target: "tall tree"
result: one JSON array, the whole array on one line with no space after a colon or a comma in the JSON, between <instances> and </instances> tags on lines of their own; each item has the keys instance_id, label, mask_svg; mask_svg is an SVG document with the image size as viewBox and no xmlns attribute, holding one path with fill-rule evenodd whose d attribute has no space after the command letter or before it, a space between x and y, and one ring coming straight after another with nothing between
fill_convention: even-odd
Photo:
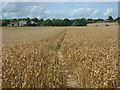
<instances>
[{"instance_id":1,"label":"tall tree","mask_svg":"<svg viewBox=\"0 0 120 90\"><path fill-rule=\"evenodd\" d=\"M37 23L39 20L36 18L34 18L32 19L31 20Z\"/></svg>"},{"instance_id":2,"label":"tall tree","mask_svg":"<svg viewBox=\"0 0 120 90\"><path fill-rule=\"evenodd\" d=\"M2 26L7 26L7 24L10 24L10 20L8 19L3 19L2 22Z\"/></svg>"},{"instance_id":3,"label":"tall tree","mask_svg":"<svg viewBox=\"0 0 120 90\"><path fill-rule=\"evenodd\" d=\"M86 20L91 21L94 19L89 18Z\"/></svg>"},{"instance_id":4,"label":"tall tree","mask_svg":"<svg viewBox=\"0 0 120 90\"><path fill-rule=\"evenodd\" d=\"M64 27L65 26L71 26L72 24L72 22L68 19L67 18L63 20Z\"/></svg>"},{"instance_id":5,"label":"tall tree","mask_svg":"<svg viewBox=\"0 0 120 90\"><path fill-rule=\"evenodd\" d=\"M63 20L61 19L52 19L52 25L55 26L63 26Z\"/></svg>"},{"instance_id":6,"label":"tall tree","mask_svg":"<svg viewBox=\"0 0 120 90\"><path fill-rule=\"evenodd\" d=\"M103 22L104 20L105 19L98 18L97 21L100 22L100 21Z\"/></svg>"},{"instance_id":7,"label":"tall tree","mask_svg":"<svg viewBox=\"0 0 120 90\"><path fill-rule=\"evenodd\" d=\"M38 20L41 22L42 22L45 20L43 19Z\"/></svg>"},{"instance_id":8,"label":"tall tree","mask_svg":"<svg viewBox=\"0 0 120 90\"><path fill-rule=\"evenodd\" d=\"M114 19L112 18L114 17L110 16L109 15L108 20L112 21Z\"/></svg>"},{"instance_id":9,"label":"tall tree","mask_svg":"<svg viewBox=\"0 0 120 90\"><path fill-rule=\"evenodd\" d=\"M76 26L87 26L87 23L86 19L82 18L83 19L76 19L74 23L71 25Z\"/></svg>"},{"instance_id":10,"label":"tall tree","mask_svg":"<svg viewBox=\"0 0 120 90\"><path fill-rule=\"evenodd\" d=\"M30 26L31 25L31 21L30 18L27 18L27 25Z\"/></svg>"},{"instance_id":11,"label":"tall tree","mask_svg":"<svg viewBox=\"0 0 120 90\"><path fill-rule=\"evenodd\" d=\"M44 20L42 25L45 26L52 26L52 21L49 19L45 20Z\"/></svg>"}]
</instances>

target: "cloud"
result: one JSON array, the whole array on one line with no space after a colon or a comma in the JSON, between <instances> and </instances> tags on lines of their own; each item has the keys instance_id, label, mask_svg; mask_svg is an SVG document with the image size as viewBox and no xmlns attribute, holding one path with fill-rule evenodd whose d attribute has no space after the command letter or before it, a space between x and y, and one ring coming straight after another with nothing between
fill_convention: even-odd
<instances>
[{"instance_id":1,"label":"cloud","mask_svg":"<svg viewBox=\"0 0 120 90\"><path fill-rule=\"evenodd\" d=\"M4 2L2 6L3 8L7 6L8 3L6 2L5 3Z\"/></svg>"},{"instance_id":2,"label":"cloud","mask_svg":"<svg viewBox=\"0 0 120 90\"><path fill-rule=\"evenodd\" d=\"M75 9L71 11L70 16L73 17L87 17L91 15L89 14L93 11L92 10L91 8L77 8L79 9Z\"/></svg>"},{"instance_id":3,"label":"cloud","mask_svg":"<svg viewBox=\"0 0 120 90\"><path fill-rule=\"evenodd\" d=\"M37 10L38 6L33 6L30 12L31 12L31 13L35 11L36 8Z\"/></svg>"},{"instance_id":4,"label":"cloud","mask_svg":"<svg viewBox=\"0 0 120 90\"><path fill-rule=\"evenodd\" d=\"M112 14L113 10L112 8L107 8L106 13L105 11L104 16L108 16Z\"/></svg>"},{"instance_id":5,"label":"cloud","mask_svg":"<svg viewBox=\"0 0 120 90\"><path fill-rule=\"evenodd\" d=\"M9 14L7 13L3 13L4 18L5 17L8 17Z\"/></svg>"},{"instance_id":6,"label":"cloud","mask_svg":"<svg viewBox=\"0 0 120 90\"><path fill-rule=\"evenodd\" d=\"M41 18L41 16L37 16L37 18Z\"/></svg>"},{"instance_id":7,"label":"cloud","mask_svg":"<svg viewBox=\"0 0 120 90\"><path fill-rule=\"evenodd\" d=\"M46 10L44 14L45 14L47 18L100 18L100 15L102 18L103 13L102 13L98 10L94 10L90 8L75 8L77 9L69 10L58 10L60 11L56 10Z\"/></svg>"},{"instance_id":8,"label":"cloud","mask_svg":"<svg viewBox=\"0 0 120 90\"><path fill-rule=\"evenodd\" d=\"M70 15L67 15L71 12L64 10L58 10L60 11L56 10L45 10L44 14L45 16L45 18L64 18Z\"/></svg>"},{"instance_id":9,"label":"cloud","mask_svg":"<svg viewBox=\"0 0 120 90\"><path fill-rule=\"evenodd\" d=\"M68 10L58 10L60 11L56 10L50 10L50 9L45 11L44 14L45 14L47 18L81 18L90 16L90 14L92 11L92 9L90 8L79 8L75 9L71 10L72 9Z\"/></svg>"},{"instance_id":10,"label":"cloud","mask_svg":"<svg viewBox=\"0 0 120 90\"><path fill-rule=\"evenodd\" d=\"M14 2L6 2L8 3L3 3L2 10L2 14L3 18L11 18L16 17L20 18L25 17L34 17L32 18L39 16L43 17L42 16L44 17L44 12L46 4L49 5L49 3L44 3L40 2L42 3L38 3L24 2L18 2L20 3L16 2L12 3Z\"/></svg>"},{"instance_id":11,"label":"cloud","mask_svg":"<svg viewBox=\"0 0 120 90\"><path fill-rule=\"evenodd\" d=\"M101 18L106 16L112 13L112 11L114 12L115 10L114 11L111 9L113 8L107 8L106 12L98 10L94 10L93 8L85 8L87 7L83 8L77 7L73 9L74 8L67 9L67 11L64 7L64 9L60 9L58 10L55 8L50 8L52 5L61 4L63 3L52 3L48 2L50 3L46 2L45 3L41 2L39 3L33 2L6 2L8 3L3 3L2 8L2 18L25 18L23 17L27 18L25 17L33 18L37 17L38 18L45 18L43 19L51 18L49 19L56 18L98 18L102 17Z\"/></svg>"},{"instance_id":12,"label":"cloud","mask_svg":"<svg viewBox=\"0 0 120 90\"><path fill-rule=\"evenodd\" d=\"M95 10L95 11L91 13L91 16L97 16L99 12L99 10Z\"/></svg>"},{"instance_id":13,"label":"cloud","mask_svg":"<svg viewBox=\"0 0 120 90\"><path fill-rule=\"evenodd\" d=\"M76 9L72 10L72 11L70 15L72 16L77 15L84 11L84 8L80 8Z\"/></svg>"}]
</instances>

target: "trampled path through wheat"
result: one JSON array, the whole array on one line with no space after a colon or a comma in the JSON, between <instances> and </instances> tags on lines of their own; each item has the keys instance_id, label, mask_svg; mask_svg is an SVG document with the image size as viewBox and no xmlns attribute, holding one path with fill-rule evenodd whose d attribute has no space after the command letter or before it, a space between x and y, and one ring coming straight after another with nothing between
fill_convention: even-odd
<instances>
[{"instance_id":1,"label":"trampled path through wheat","mask_svg":"<svg viewBox=\"0 0 120 90\"><path fill-rule=\"evenodd\" d=\"M72 88L78 88L79 86L79 82L78 84L77 77L74 75L73 74L74 72L70 70L67 66L66 62L62 53L59 47L58 52L58 57L60 61L62 70L64 71L62 72L65 72L66 77L66 81L67 87ZM62 45L62 41L60 44L61 44L60 47ZM63 37L64 37L64 36L63 35Z\"/></svg>"}]
</instances>

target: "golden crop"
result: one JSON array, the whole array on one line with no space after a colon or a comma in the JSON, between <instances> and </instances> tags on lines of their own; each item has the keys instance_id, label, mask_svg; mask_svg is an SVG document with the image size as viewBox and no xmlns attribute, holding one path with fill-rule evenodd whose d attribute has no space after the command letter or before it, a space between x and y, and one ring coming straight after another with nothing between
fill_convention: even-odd
<instances>
[{"instance_id":1,"label":"golden crop","mask_svg":"<svg viewBox=\"0 0 120 90\"><path fill-rule=\"evenodd\" d=\"M46 30L50 28L50 29L59 30L55 32L57 33L51 34L47 37L43 37L36 39L32 40L28 39L27 41L23 40L22 42L18 40L17 44L13 39L13 43L3 46L2 60L4 64L3 65L2 78L3 76L2 87L4 88L13 87L28 88L32 87L33 88L48 88L53 87L51 88L69 87L90 88L116 88L118 83L118 33L118 29L116 24L110 24L109 27L106 27L105 24L98 24L97 28L96 25L92 24L94 25L90 25L87 27L49 27L44 29ZM45 32L48 33L52 31L50 31ZM4 37L3 35L3 39L4 41Z\"/></svg>"}]
</instances>

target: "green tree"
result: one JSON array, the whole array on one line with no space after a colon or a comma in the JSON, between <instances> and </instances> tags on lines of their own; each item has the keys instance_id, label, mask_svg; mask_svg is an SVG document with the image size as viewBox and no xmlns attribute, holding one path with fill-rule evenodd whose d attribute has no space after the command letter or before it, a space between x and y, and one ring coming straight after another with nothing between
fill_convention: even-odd
<instances>
[{"instance_id":1,"label":"green tree","mask_svg":"<svg viewBox=\"0 0 120 90\"><path fill-rule=\"evenodd\" d=\"M27 21L27 19L25 18L19 18L18 21Z\"/></svg>"},{"instance_id":2,"label":"green tree","mask_svg":"<svg viewBox=\"0 0 120 90\"><path fill-rule=\"evenodd\" d=\"M52 25L55 26L63 26L63 20L61 19L52 19Z\"/></svg>"},{"instance_id":3,"label":"green tree","mask_svg":"<svg viewBox=\"0 0 120 90\"><path fill-rule=\"evenodd\" d=\"M58 24L56 19L52 19L52 24L53 26L57 26L57 24Z\"/></svg>"},{"instance_id":4,"label":"green tree","mask_svg":"<svg viewBox=\"0 0 120 90\"><path fill-rule=\"evenodd\" d=\"M42 24L43 23L39 22L35 25L37 26L41 26Z\"/></svg>"},{"instance_id":5,"label":"green tree","mask_svg":"<svg viewBox=\"0 0 120 90\"><path fill-rule=\"evenodd\" d=\"M18 21L15 17L14 19L10 19L10 22L17 22Z\"/></svg>"},{"instance_id":6,"label":"green tree","mask_svg":"<svg viewBox=\"0 0 120 90\"><path fill-rule=\"evenodd\" d=\"M115 20L117 23L120 19L120 17L117 17Z\"/></svg>"},{"instance_id":7,"label":"green tree","mask_svg":"<svg viewBox=\"0 0 120 90\"><path fill-rule=\"evenodd\" d=\"M105 19L98 18L97 21L99 22L103 22L104 20Z\"/></svg>"},{"instance_id":8,"label":"green tree","mask_svg":"<svg viewBox=\"0 0 120 90\"><path fill-rule=\"evenodd\" d=\"M63 20L63 25L66 26L71 26L72 24L72 22L68 19L67 18Z\"/></svg>"},{"instance_id":9,"label":"green tree","mask_svg":"<svg viewBox=\"0 0 120 90\"><path fill-rule=\"evenodd\" d=\"M120 17L118 17L118 19L117 17L115 21L118 22L119 26L120 24Z\"/></svg>"},{"instance_id":10,"label":"green tree","mask_svg":"<svg viewBox=\"0 0 120 90\"><path fill-rule=\"evenodd\" d=\"M72 25L73 24L75 20L73 20L75 19L71 20Z\"/></svg>"},{"instance_id":11,"label":"green tree","mask_svg":"<svg viewBox=\"0 0 120 90\"><path fill-rule=\"evenodd\" d=\"M108 20L113 21L113 17L111 15L110 17L109 15Z\"/></svg>"},{"instance_id":12,"label":"green tree","mask_svg":"<svg viewBox=\"0 0 120 90\"><path fill-rule=\"evenodd\" d=\"M10 24L10 20L8 19L3 19L2 22L2 26L7 26L7 24Z\"/></svg>"},{"instance_id":13,"label":"green tree","mask_svg":"<svg viewBox=\"0 0 120 90\"><path fill-rule=\"evenodd\" d=\"M89 18L87 19L88 23L92 23L93 19Z\"/></svg>"},{"instance_id":14,"label":"green tree","mask_svg":"<svg viewBox=\"0 0 120 90\"><path fill-rule=\"evenodd\" d=\"M39 22L43 22L44 20L45 19L40 19Z\"/></svg>"},{"instance_id":15,"label":"green tree","mask_svg":"<svg viewBox=\"0 0 120 90\"><path fill-rule=\"evenodd\" d=\"M35 18L31 19L31 20L37 23L38 22L40 21L36 18Z\"/></svg>"},{"instance_id":16,"label":"green tree","mask_svg":"<svg viewBox=\"0 0 120 90\"><path fill-rule=\"evenodd\" d=\"M74 23L73 22L73 26L87 26L87 22L86 19L82 18L83 19L76 19Z\"/></svg>"},{"instance_id":17,"label":"green tree","mask_svg":"<svg viewBox=\"0 0 120 90\"><path fill-rule=\"evenodd\" d=\"M94 19L89 18L86 20L91 21Z\"/></svg>"},{"instance_id":18,"label":"green tree","mask_svg":"<svg viewBox=\"0 0 120 90\"><path fill-rule=\"evenodd\" d=\"M27 21L27 19L25 18L20 19L23 21Z\"/></svg>"},{"instance_id":19,"label":"green tree","mask_svg":"<svg viewBox=\"0 0 120 90\"><path fill-rule=\"evenodd\" d=\"M120 26L120 19L115 20L117 21Z\"/></svg>"},{"instance_id":20,"label":"green tree","mask_svg":"<svg viewBox=\"0 0 120 90\"><path fill-rule=\"evenodd\" d=\"M30 26L31 25L31 21L30 18L27 18L27 25Z\"/></svg>"},{"instance_id":21,"label":"green tree","mask_svg":"<svg viewBox=\"0 0 120 90\"><path fill-rule=\"evenodd\" d=\"M44 20L42 25L45 26L52 26L52 21L49 19L45 20Z\"/></svg>"}]
</instances>

